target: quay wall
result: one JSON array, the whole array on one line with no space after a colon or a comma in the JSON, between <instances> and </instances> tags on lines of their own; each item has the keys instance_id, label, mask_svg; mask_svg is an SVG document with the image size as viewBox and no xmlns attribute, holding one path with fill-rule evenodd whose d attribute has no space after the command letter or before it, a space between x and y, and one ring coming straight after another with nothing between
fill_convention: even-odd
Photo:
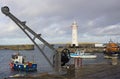
<instances>
[{"instance_id":1,"label":"quay wall","mask_svg":"<svg viewBox=\"0 0 120 79\"><path fill-rule=\"evenodd\" d=\"M22 45L0 45L0 50L34 50L34 45L32 44L26 44Z\"/></svg>"},{"instance_id":2,"label":"quay wall","mask_svg":"<svg viewBox=\"0 0 120 79\"><path fill-rule=\"evenodd\" d=\"M93 44L79 44L79 46L77 47L71 47L71 45L69 44L65 44L58 47L57 50L58 51L60 52L65 48L69 49L71 52L75 52L76 50L80 50L80 51L84 50L84 52L89 53L103 53L104 47L105 46L100 47L96 47L95 44L91 43Z\"/></svg>"},{"instance_id":3,"label":"quay wall","mask_svg":"<svg viewBox=\"0 0 120 79\"><path fill-rule=\"evenodd\" d=\"M76 52L74 51L79 50L81 51L84 50L85 53L103 53L103 48L66 48L72 52ZM60 52L65 48L57 48L57 51Z\"/></svg>"}]
</instances>

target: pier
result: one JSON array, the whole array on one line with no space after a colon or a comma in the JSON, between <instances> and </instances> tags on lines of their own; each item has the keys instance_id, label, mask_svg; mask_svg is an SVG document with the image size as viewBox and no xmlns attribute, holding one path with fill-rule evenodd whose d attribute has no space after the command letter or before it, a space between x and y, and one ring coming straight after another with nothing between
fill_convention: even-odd
<instances>
[{"instance_id":1,"label":"pier","mask_svg":"<svg viewBox=\"0 0 120 79\"><path fill-rule=\"evenodd\" d=\"M56 75L52 74L44 73L33 75L29 75L22 77L23 76L19 77L11 78L5 78L8 79L119 79L120 77L119 72L120 74L120 62L116 65L112 65L108 62L104 63L98 64L85 65L81 67L80 68L75 70L76 71L71 71L70 74L62 75Z\"/></svg>"},{"instance_id":2,"label":"pier","mask_svg":"<svg viewBox=\"0 0 120 79\"><path fill-rule=\"evenodd\" d=\"M61 52L64 48L66 48L70 50L71 51L75 51L76 49L81 50L85 50L85 52L90 53L97 53L95 52L99 53L103 53L104 47L105 46L100 47L96 47L95 44L97 43L79 43L79 46L77 47L71 47L71 44L60 44L58 48L57 47L57 51Z\"/></svg>"}]
</instances>

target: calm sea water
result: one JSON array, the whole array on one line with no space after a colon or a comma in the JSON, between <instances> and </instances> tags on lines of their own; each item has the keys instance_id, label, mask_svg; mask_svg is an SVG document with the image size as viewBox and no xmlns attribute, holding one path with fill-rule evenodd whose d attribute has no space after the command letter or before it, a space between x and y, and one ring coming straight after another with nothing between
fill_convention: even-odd
<instances>
[{"instance_id":1,"label":"calm sea water","mask_svg":"<svg viewBox=\"0 0 120 79\"><path fill-rule=\"evenodd\" d=\"M31 50L25 51L26 50L20 51L19 50L20 54L21 54L25 56L26 56L26 60L30 61L34 61L38 64L38 68L37 72L25 73L27 74L34 74L44 72L51 72L52 70L52 68L48 63L44 57L38 50L36 47L35 50ZM0 79L3 78L7 77L11 75L14 75L20 73L24 73L24 72L15 71L11 71L9 67L9 65L10 59L12 54L17 52L19 51L11 50L0 50ZM90 64L99 63L103 63L107 61L107 59L106 61L103 57L103 54L98 53L94 53L98 56L96 59L83 59L83 64ZM46 47L45 49L44 47L44 51L50 60L52 61L53 55L53 53L50 49ZM73 60L72 58L71 61Z\"/></svg>"}]
</instances>

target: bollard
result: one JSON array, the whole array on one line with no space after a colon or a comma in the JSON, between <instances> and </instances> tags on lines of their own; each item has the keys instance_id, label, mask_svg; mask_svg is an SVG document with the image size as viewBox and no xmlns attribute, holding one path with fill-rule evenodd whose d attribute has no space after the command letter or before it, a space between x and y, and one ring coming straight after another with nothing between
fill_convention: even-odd
<instances>
[{"instance_id":1,"label":"bollard","mask_svg":"<svg viewBox=\"0 0 120 79\"><path fill-rule=\"evenodd\" d=\"M117 65L118 61L117 62L117 57L112 57L112 65Z\"/></svg>"},{"instance_id":2,"label":"bollard","mask_svg":"<svg viewBox=\"0 0 120 79\"><path fill-rule=\"evenodd\" d=\"M82 58L78 57L74 58L75 69L79 69L77 68L82 67Z\"/></svg>"}]
</instances>

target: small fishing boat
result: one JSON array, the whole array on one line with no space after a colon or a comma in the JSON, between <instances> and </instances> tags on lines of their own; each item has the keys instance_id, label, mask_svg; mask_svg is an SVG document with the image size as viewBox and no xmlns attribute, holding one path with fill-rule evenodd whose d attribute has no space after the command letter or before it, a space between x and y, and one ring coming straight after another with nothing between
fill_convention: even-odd
<instances>
[{"instance_id":1,"label":"small fishing boat","mask_svg":"<svg viewBox=\"0 0 120 79\"><path fill-rule=\"evenodd\" d=\"M26 57L19 54L19 53L15 53L14 55L13 53L11 60L10 64L9 64L11 69L13 70L22 71L36 71L37 69L37 64L36 63L27 61L26 63L25 58Z\"/></svg>"},{"instance_id":2,"label":"small fishing boat","mask_svg":"<svg viewBox=\"0 0 120 79\"><path fill-rule=\"evenodd\" d=\"M75 57L84 58L96 58L98 56L90 53L85 53L84 51L82 52L78 50L74 53L70 53L70 57L77 58Z\"/></svg>"}]
</instances>

